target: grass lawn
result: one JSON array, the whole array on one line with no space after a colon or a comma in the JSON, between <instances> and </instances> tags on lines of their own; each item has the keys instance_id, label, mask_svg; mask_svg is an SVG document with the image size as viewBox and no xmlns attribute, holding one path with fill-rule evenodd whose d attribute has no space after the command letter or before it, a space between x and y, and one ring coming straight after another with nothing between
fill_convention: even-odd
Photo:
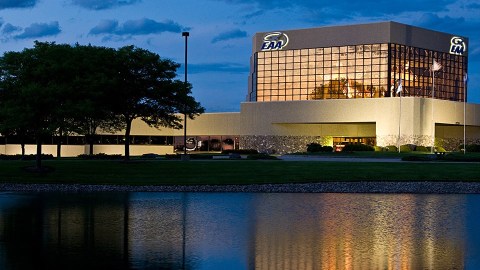
<instances>
[{"instance_id":1,"label":"grass lawn","mask_svg":"<svg viewBox=\"0 0 480 270\"><path fill-rule=\"evenodd\" d=\"M334 162L263 160L254 161L248 160L193 160L185 162L174 160L139 160L128 163L118 161L67 159L43 161L43 165L54 168L53 172L42 174L27 172L21 168L33 166L34 161L0 161L0 182L9 183L66 183L136 185L211 184L209 185L226 184L285 183L299 183L329 181L480 181L480 163L410 162L387 163L381 162Z\"/></svg>"}]
</instances>

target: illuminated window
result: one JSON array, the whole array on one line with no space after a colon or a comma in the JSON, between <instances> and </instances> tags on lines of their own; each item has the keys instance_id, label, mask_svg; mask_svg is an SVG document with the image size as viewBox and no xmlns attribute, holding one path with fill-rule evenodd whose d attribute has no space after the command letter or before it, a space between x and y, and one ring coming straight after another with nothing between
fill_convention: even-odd
<instances>
[{"instance_id":1,"label":"illuminated window","mask_svg":"<svg viewBox=\"0 0 480 270\"><path fill-rule=\"evenodd\" d=\"M435 73L435 97L440 99L457 100L463 100L465 88L462 75L466 73L466 62L464 57L396 44L365 44L325 48L304 49L268 52L258 52L256 61L255 72L251 77L255 80L253 89L257 89L258 93L250 95L257 101L322 99L391 97L396 95L395 91L390 90L397 88L399 79L403 81L404 96L432 97L432 76L430 69L434 59L444 67Z\"/></svg>"}]
</instances>

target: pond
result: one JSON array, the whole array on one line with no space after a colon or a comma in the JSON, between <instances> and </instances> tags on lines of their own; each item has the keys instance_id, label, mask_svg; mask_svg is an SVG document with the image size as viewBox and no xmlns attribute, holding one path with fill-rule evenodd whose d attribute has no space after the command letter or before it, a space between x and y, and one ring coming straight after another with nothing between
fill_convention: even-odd
<instances>
[{"instance_id":1,"label":"pond","mask_svg":"<svg viewBox=\"0 0 480 270\"><path fill-rule=\"evenodd\" d=\"M0 269L258 269L480 269L480 195L373 194L319 193L120 193L107 192L87 193L36 193L2 192L0 196Z\"/></svg>"}]
</instances>

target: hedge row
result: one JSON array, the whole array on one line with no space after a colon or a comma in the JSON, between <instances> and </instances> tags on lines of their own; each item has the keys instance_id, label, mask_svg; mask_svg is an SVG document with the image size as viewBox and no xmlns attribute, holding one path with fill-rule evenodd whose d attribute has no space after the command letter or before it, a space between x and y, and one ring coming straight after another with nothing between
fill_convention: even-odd
<instances>
[{"instance_id":1,"label":"hedge row","mask_svg":"<svg viewBox=\"0 0 480 270\"><path fill-rule=\"evenodd\" d=\"M224 150L223 149L222 154L238 154L243 155L258 154L258 151L254 149L237 149L235 150Z\"/></svg>"},{"instance_id":2,"label":"hedge row","mask_svg":"<svg viewBox=\"0 0 480 270\"><path fill-rule=\"evenodd\" d=\"M311 144L307 144L307 152L309 153L326 152L333 152L333 147L329 146L322 146L321 144L315 143L309 143Z\"/></svg>"},{"instance_id":3,"label":"hedge row","mask_svg":"<svg viewBox=\"0 0 480 270\"><path fill-rule=\"evenodd\" d=\"M469 152L480 152L480 145L478 144L469 144L471 145L466 145L466 151ZM462 146L463 148L463 145Z\"/></svg>"},{"instance_id":4,"label":"hedge row","mask_svg":"<svg viewBox=\"0 0 480 270\"><path fill-rule=\"evenodd\" d=\"M411 144L407 144L405 145L401 145L400 147L400 151L403 152L414 152L412 151L419 152L431 152L431 147L422 146L418 146ZM398 150L397 146L391 145L384 147L380 147L381 150L375 150L378 151L397 152L398 152ZM438 146L434 148L435 152L446 152L446 150L442 147Z\"/></svg>"},{"instance_id":5,"label":"hedge row","mask_svg":"<svg viewBox=\"0 0 480 270\"><path fill-rule=\"evenodd\" d=\"M374 147L370 145L360 144L346 144L342 151L348 151L346 152L357 151L375 151L375 149Z\"/></svg>"},{"instance_id":6,"label":"hedge row","mask_svg":"<svg viewBox=\"0 0 480 270\"><path fill-rule=\"evenodd\" d=\"M79 158L89 160L119 160L123 158L123 156L119 154L115 154L111 155L103 153L99 153L97 154L92 155L84 154L78 155Z\"/></svg>"},{"instance_id":7,"label":"hedge row","mask_svg":"<svg viewBox=\"0 0 480 270\"><path fill-rule=\"evenodd\" d=\"M35 160L37 156L35 155L24 155L22 158L22 155L6 155L0 154L0 160ZM51 154L42 154L41 157L42 160L49 160L54 159L54 156Z\"/></svg>"}]
</instances>

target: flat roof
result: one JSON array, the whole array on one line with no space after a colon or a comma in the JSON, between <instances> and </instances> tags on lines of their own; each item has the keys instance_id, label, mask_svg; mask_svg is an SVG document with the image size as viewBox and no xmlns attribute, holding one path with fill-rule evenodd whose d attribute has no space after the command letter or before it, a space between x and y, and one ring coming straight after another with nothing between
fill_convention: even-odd
<instances>
[{"instance_id":1,"label":"flat roof","mask_svg":"<svg viewBox=\"0 0 480 270\"><path fill-rule=\"evenodd\" d=\"M466 44L466 48L468 48L468 38L452 34L436 31L390 21L391 22L384 22L339 26L332 26L306 29L288 30L282 30L256 33L253 38L253 53L261 51L264 44L264 38L268 33L279 32L288 35L288 44L282 50L313 48L354 45L382 43L393 43L448 53L451 48L451 41L453 37L462 37ZM464 56L468 55L468 49L466 49Z\"/></svg>"}]
</instances>

